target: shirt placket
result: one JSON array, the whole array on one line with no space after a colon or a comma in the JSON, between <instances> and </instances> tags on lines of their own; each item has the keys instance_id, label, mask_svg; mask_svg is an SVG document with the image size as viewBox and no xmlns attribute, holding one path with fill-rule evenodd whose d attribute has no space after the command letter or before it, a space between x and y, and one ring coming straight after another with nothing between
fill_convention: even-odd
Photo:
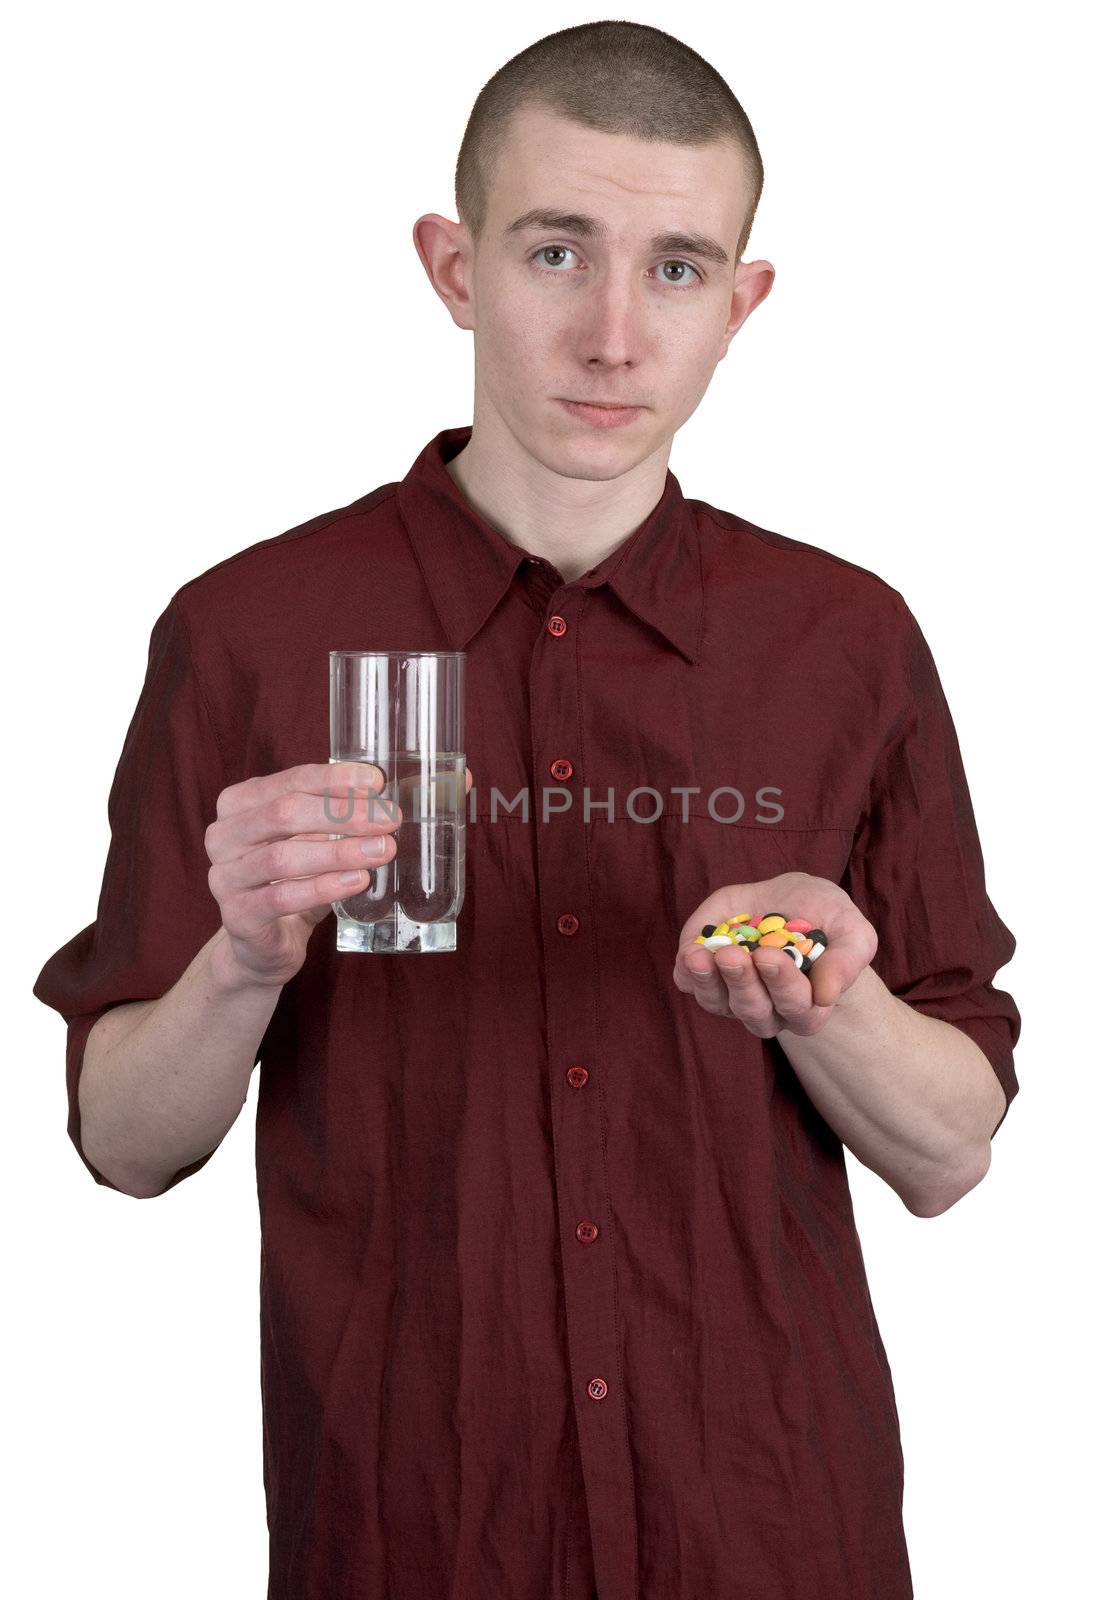
<instances>
[{"instance_id":1,"label":"shirt placket","mask_svg":"<svg viewBox=\"0 0 1100 1600\"><path fill-rule=\"evenodd\" d=\"M604 1149L605 1127L601 1101L610 1088L601 1077L598 971L594 942L596 925L584 806L583 709L577 659L577 626L584 607L598 605L598 597L585 587L558 587L547 580L543 630L534 649L530 674L531 754L536 783L530 821L536 827L539 912L545 968L545 1002L556 1182L569 1363L596 1578L601 1600L635 1600L637 1593L635 1499L621 1371L614 1246ZM593 803L607 797L591 793Z\"/></svg>"}]
</instances>

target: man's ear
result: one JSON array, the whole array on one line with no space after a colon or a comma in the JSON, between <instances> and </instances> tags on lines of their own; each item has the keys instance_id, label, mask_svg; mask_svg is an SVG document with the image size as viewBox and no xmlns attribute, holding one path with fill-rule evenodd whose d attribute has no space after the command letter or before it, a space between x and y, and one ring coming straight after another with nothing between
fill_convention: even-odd
<instances>
[{"instance_id":1,"label":"man's ear","mask_svg":"<svg viewBox=\"0 0 1100 1600\"><path fill-rule=\"evenodd\" d=\"M444 302L457 326L469 330L474 328L474 305L472 285L472 245L466 224L453 222L438 214L431 213L418 217L412 231L414 245L434 290Z\"/></svg>"},{"instance_id":2,"label":"man's ear","mask_svg":"<svg viewBox=\"0 0 1100 1600\"><path fill-rule=\"evenodd\" d=\"M729 318L723 334L722 347L717 360L724 359L733 338L755 308L768 296L775 278L774 265L763 259L757 261L737 263Z\"/></svg>"}]
</instances>

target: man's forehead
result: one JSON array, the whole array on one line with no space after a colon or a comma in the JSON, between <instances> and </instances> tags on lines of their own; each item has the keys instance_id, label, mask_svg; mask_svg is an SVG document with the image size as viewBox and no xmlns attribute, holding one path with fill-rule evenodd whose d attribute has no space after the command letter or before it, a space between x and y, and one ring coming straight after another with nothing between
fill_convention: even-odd
<instances>
[{"instance_id":1,"label":"man's forehead","mask_svg":"<svg viewBox=\"0 0 1100 1600\"><path fill-rule=\"evenodd\" d=\"M599 241L619 232L662 230L648 241L689 235L716 240L730 228L736 233L746 200L746 181L739 149L729 144L690 146L636 140L588 128L535 108L522 107L515 117L511 136L502 147L490 194L494 231L507 241L531 226L551 228ZM645 212L642 225L619 220ZM718 262L721 244L716 252L702 250Z\"/></svg>"}]
</instances>

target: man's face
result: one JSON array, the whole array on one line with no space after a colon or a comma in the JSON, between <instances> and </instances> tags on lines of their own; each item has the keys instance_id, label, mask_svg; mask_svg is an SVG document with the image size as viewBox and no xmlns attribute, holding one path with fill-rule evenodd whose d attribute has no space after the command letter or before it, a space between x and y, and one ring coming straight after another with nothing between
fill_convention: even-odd
<instances>
[{"instance_id":1,"label":"man's face","mask_svg":"<svg viewBox=\"0 0 1100 1600\"><path fill-rule=\"evenodd\" d=\"M491 187L485 231L475 253L467 232L469 313L475 337L476 407L491 406L520 443L546 465L566 476L601 479L618 476L665 444L695 410L735 330L769 289L773 274L766 262L737 267L735 251L750 199L740 151L726 144L696 149L593 131L542 109L527 107L518 113ZM636 420L614 428L598 427L568 411L562 400L616 402L644 407ZM564 223L509 226L533 209L588 216L607 230L600 238ZM702 235L722 246L729 259L724 264L685 244L652 248L657 235Z\"/></svg>"}]
</instances>

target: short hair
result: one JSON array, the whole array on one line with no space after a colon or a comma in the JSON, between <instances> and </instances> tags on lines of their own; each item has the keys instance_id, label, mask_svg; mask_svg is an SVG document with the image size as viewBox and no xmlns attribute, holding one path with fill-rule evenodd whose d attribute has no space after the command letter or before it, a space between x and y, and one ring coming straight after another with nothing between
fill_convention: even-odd
<instances>
[{"instance_id":1,"label":"short hair","mask_svg":"<svg viewBox=\"0 0 1100 1600\"><path fill-rule=\"evenodd\" d=\"M749 179L750 202L733 259L740 260L747 244L763 185L763 165L756 137L744 110L721 75L696 52L676 38L652 26L625 21L596 21L550 33L509 60L489 79L476 98L462 140L455 173L456 206L476 245L487 221L489 191L514 113L525 105L536 105L595 130L693 147L726 141L740 149Z\"/></svg>"}]
</instances>

